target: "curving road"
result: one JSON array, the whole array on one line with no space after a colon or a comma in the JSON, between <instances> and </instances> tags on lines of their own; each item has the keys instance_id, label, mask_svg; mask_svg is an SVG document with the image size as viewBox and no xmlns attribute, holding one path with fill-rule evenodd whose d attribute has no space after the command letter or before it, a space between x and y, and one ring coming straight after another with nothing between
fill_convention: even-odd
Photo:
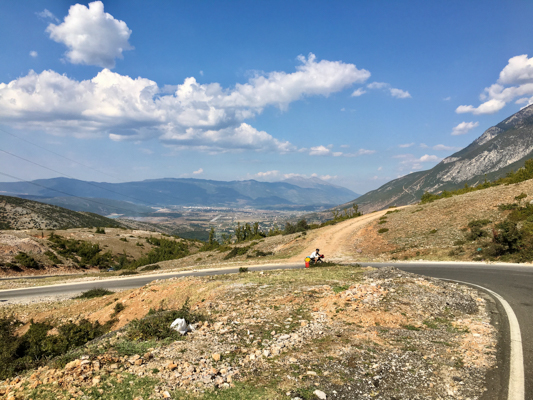
<instances>
[{"instance_id":1,"label":"curving road","mask_svg":"<svg viewBox=\"0 0 533 400\"><path fill-rule=\"evenodd\" d=\"M505 310L495 301L495 321L500 327L500 347L498 351L499 368L489 376L488 390L482 399L503 399L516 400L533 399L533 320L532 316L533 298L533 267L516 264L449 263L416 262L412 263L370 263L363 262L363 266L383 267L392 265L405 271L433 277L460 281L478 285L491 290L502 296L509 303L517 318L522 337L525 377L525 396L508 396L507 389L510 357L509 344L509 327ZM165 274L147 275L89 282L73 283L58 285L0 291L0 302L6 302L12 299L62 294L77 293L96 287L112 289L126 289L140 287L154 280L185 276L202 276L234 273L238 273L238 268L224 268ZM267 270L283 268L303 268L302 262L290 264L279 264L255 266L248 266L249 270Z\"/></svg>"}]
</instances>

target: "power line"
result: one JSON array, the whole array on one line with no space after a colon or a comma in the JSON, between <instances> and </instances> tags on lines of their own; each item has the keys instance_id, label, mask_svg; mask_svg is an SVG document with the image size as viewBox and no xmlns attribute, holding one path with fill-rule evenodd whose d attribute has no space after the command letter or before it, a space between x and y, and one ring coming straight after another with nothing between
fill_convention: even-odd
<instances>
[{"instance_id":1,"label":"power line","mask_svg":"<svg viewBox=\"0 0 533 400\"><path fill-rule=\"evenodd\" d=\"M4 133L14 137L20 140L30 144L36 147L49 152L64 159L75 163L80 165L84 167L100 173L113 178L116 179L120 179L119 177L112 175L94 168L86 165L78 161L71 159L44 147L36 144L30 141L16 135L12 133L6 131L0 128L0 131Z\"/></svg>"},{"instance_id":2,"label":"power line","mask_svg":"<svg viewBox=\"0 0 533 400\"><path fill-rule=\"evenodd\" d=\"M40 146L18 136L4 130L0 128L0 131L10 135L35 146L58 156L67 160L72 161L84 167L104 174L115 178L120 180L120 178L110 175L81 163L71 159L63 156L57 153ZM87 181L80 181L82 182L100 189L117 194L121 196L125 197L158 207L161 205L127 195L99 186ZM4 150L0 149L3 152L33 164L64 176L69 178L78 180L77 178L67 175L55 170L34 162ZM181 202L183 200L167 193L163 193L159 192L159 194L162 194L169 198L177 200Z\"/></svg>"},{"instance_id":3,"label":"power line","mask_svg":"<svg viewBox=\"0 0 533 400\"><path fill-rule=\"evenodd\" d=\"M59 174L65 177L72 179L76 179L75 177L65 174L61 173L61 172L42 165L4 150L0 148L0 151L30 163L40 167ZM81 181L88 185L93 186L99 189L103 190L123 196L132 199L145 203L151 204L157 206L155 203L151 203L134 197L117 192L100 186L87 181Z\"/></svg>"},{"instance_id":4,"label":"power line","mask_svg":"<svg viewBox=\"0 0 533 400\"><path fill-rule=\"evenodd\" d=\"M59 190L47 187L43 185L38 184L34 182L25 180L12 175L1 172L0 171L0 175L6 176L11 178L43 188L49 190L67 195L76 198L107 207L113 208L117 210L121 210L130 212L135 210L128 209L121 207L114 206L103 203L78 196Z\"/></svg>"}]
</instances>

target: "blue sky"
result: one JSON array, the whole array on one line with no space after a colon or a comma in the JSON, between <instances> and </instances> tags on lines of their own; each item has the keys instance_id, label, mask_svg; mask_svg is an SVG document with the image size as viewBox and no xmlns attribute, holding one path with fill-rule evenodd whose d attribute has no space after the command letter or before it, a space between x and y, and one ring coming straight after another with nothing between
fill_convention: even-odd
<instances>
[{"instance_id":1,"label":"blue sky","mask_svg":"<svg viewBox=\"0 0 533 400\"><path fill-rule=\"evenodd\" d=\"M29 1L0 3L0 151L0 172L28 180L58 176L56 171L79 179L116 182L166 177L188 177L223 180L280 180L294 175L317 176L362 194L390 180L416 170L427 169L474 140L482 132L533 101L533 3L529 1L449 1L445 2L351 1L230 1L115 1L73 3L64 1ZM3 175L1 181L14 180Z\"/></svg>"}]
</instances>

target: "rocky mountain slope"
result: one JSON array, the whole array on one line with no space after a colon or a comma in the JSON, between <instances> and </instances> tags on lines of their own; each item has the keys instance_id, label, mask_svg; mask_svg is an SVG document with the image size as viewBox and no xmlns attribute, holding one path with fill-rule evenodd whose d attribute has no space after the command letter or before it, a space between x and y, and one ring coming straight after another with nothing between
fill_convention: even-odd
<instances>
[{"instance_id":1,"label":"rocky mountain slope","mask_svg":"<svg viewBox=\"0 0 533 400\"><path fill-rule=\"evenodd\" d=\"M425 191L436 193L446 190L452 190L460 188L466 183L472 186L482 182L486 179L491 180L504 176L507 172L521 168L526 160L533 157L533 105L529 105L495 126L488 129L477 139L468 146L446 158L430 170L415 172L387 183L374 191L369 192L346 204L345 207L356 202L364 212L385 208L392 205L396 206L410 204L417 202Z\"/></svg>"},{"instance_id":2,"label":"rocky mountain slope","mask_svg":"<svg viewBox=\"0 0 533 400\"><path fill-rule=\"evenodd\" d=\"M118 200L148 206L167 206L174 205L197 206L222 206L239 207L248 206L258 208L291 208L300 206L321 206L326 207L344 203L358 196L353 191L316 179L293 182L261 182L253 180L228 182L197 179L177 179L171 178L119 183L91 182L65 178L54 178L27 182L18 182L0 183L0 191L6 194L22 197L35 196L54 198L61 192L79 197ZM84 210L100 213L100 207L87 208L91 204L84 204ZM79 204L72 205L73 198L64 206L81 208Z\"/></svg>"},{"instance_id":3,"label":"rocky mountain slope","mask_svg":"<svg viewBox=\"0 0 533 400\"><path fill-rule=\"evenodd\" d=\"M0 229L65 229L77 227L105 227L109 226L118 227L122 226L120 223L93 213L71 211L67 209L30 200L7 196L0 196Z\"/></svg>"}]
</instances>

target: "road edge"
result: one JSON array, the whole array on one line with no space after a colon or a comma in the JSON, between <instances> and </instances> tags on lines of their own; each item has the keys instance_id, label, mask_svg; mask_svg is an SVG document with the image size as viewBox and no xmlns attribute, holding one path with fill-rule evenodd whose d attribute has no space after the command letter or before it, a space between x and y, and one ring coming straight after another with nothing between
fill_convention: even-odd
<instances>
[{"instance_id":1,"label":"road edge","mask_svg":"<svg viewBox=\"0 0 533 400\"><path fill-rule=\"evenodd\" d=\"M525 400L525 389L524 368L522 342L520 329L518 320L511 306L501 295L489 289L479 285L467 282L449 279L438 278L442 280L464 284L482 289L490 294L498 300L506 312L509 325L510 335L510 365L508 391L508 400Z\"/></svg>"}]
</instances>

